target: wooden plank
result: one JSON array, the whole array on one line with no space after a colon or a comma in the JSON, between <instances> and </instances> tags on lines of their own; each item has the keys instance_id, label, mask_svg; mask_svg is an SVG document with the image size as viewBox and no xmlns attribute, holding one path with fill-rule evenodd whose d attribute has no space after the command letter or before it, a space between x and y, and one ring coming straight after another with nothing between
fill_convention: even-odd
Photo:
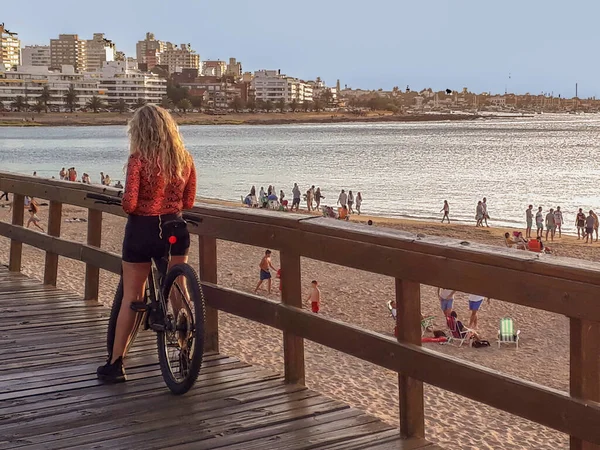
<instances>
[{"instance_id":1,"label":"wooden plank","mask_svg":"<svg viewBox=\"0 0 600 450\"><path fill-rule=\"evenodd\" d=\"M302 308L301 287L301 271L299 254L287 251L280 254L281 262L282 303L288 305L298 308ZM302 338L284 329L283 334L284 366L284 370L286 382L292 383L305 384L304 346L304 342Z\"/></svg>"},{"instance_id":2,"label":"wooden plank","mask_svg":"<svg viewBox=\"0 0 600 450\"><path fill-rule=\"evenodd\" d=\"M121 270L121 258L117 255L111 253L94 247L68 240L49 236L24 228L1 222L0 223L0 236L4 236L40 249L54 253L72 259L85 262L93 266L98 267L116 274L119 274Z\"/></svg>"},{"instance_id":3,"label":"wooden plank","mask_svg":"<svg viewBox=\"0 0 600 450\"><path fill-rule=\"evenodd\" d=\"M217 284L217 242L215 238L199 235L199 275L201 280L215 284ZM206 305L205 310L205 343L204 345L205 351L219 351L219 343L218 310Z\"/></svg>"},{"instance_id":4,"label":"wooden plank","mask_svg":"<svg viewBox=\"0 0 600 450\"><path fill-rule=\"evenodd\" d=\"M420 450L425 449L429 450L430 443L423 439L419 438L413 438L405 440L400 437L398 430L387 430L374 433L347 441L340 443L334 443L319 447L319 450L364 450L368 449L387 450Z\"/></svg>"},{"instance_id":5,"label":"wooden plank","mask_svg":"<svg viewBox=\"0 0 600 450\"><path fill-rule=\"evenodd\" d=\"M87 234L87 242L88 246L99 247L101 246L102 227L102 212L97 210L89 209L88 211ZM88 263L86 265L84 300L98 300L99 284L99 267Z\"/></svg>"},{"instance_id":6,"label":"wooden plank","mask_svg":"<svg viewBox=\"0 0 600 450\"><path fill-rule=\"evenodd\" d=\"M448 356L411 344L400 343L389 337L317 315L263 298L216 286L203 284L209 304L219 309L281 330L285 329L297 335L396 372L401 372L410 377L486 404L591 442L600 443L600 428L594 424L600 423L600 404L572 399L565 393L514 377L501 374L494 370ZM530 408L531 404L545 405L545 408ZM481 386L494 386L494 389L481 389Z\"/></svg>"},{"instance_id":7,"label":"wooden plank","mask_svg":"<svg viewBox=\"0 0 600 450\"><path fill-rule=\"evenodd\" d=\"M9 270L13 272L21 272L22 244L19 240L11 238L9 256ZM24 222L24 195L16 193L13 196L12 225L17 226L23 226Z\"/></svg>"},{"instance_id":8,"label":"wooden plank","mask_svg":"<svg viewBox=\"0 0 600 450\"><path fill-rule=\"evenodd\" d=\"M395 284L397 311L397 341L404 343L421 346L421 310L420 287L418 283L396 279ZM399 403L400 433L403 438L425 438L425 431L423 384L420 380L410 377L403 373L398 373Z\"/></svg>"},{"instance_id":9,"label":"wooden plank","mask_svg":"<svg viewBox=\"0 0 600 450\"><path fill-rule=\"evenodd\" d=\"M48 227L47 234L54 237L60 237L61 224L62 220L62 203L54 201L50 201L48 219ZM51 252L46 252L44 274L44 284L49 285L56 286L57 282L58 266L58 261L59 255Z\"/></svg>"},{"instance_id":10,"label":"wooden plank","mask_svg":"<svg viewBox=\"0 0 600 450\"><path fill-rule=\"evenodd\" d=\"M570 319L570 392L573 397L587 401L600 402L600 323L585 320ZM575 436L570 436L570 450L600 450L600 445L587 442Z\"/></svg>"}]
</instances>

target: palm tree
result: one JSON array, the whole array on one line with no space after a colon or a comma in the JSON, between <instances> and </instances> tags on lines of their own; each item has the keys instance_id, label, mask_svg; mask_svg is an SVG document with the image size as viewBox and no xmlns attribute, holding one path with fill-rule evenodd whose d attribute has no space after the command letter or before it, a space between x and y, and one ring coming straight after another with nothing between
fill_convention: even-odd
<instances>
[{"instance_id":1,"label":"palm tree","mask_svg":"<svg viewBox=\"0 0 600 450\"><path fill-rule=\"evenodd\" d=\"M46 112L48 109L48 103L52 98L49 87L48 85L44 86L40 95L37 99L42 102L45 107Z\"/></svg>"},{"instance_id":2,"label":"palm tree","mask_svg":"<svg viewBox=\"0 0 600 450\"><path fill-rule=\"evenodd\" d=\"M36 103L32 107L35 112L41 113L46 110L47 112L47 108L43 101L40 99L38 99Z\"/></svg>"},{"instance_id":3,"label":"palm tree","mask_svg":"<svg viewBox=\"0 0 600 450\"><path fill-rule=\"evenodd\" d=\"M134 107L137 109L142 107L146 105L147 101L145 99L141 98L139 98L135 104Z\"/></svg>"},{"instance_id":4,"label":"palm tree","mask_svg":"<svg viewBox=\"0 0 600 450\"><path fill-rule=\"evenodd\" d=\"M264 107L263 109L267 112L271 112L269 111L273 110L273 104L271 100L267 100L264 105Z\"/></svg>"},{"instance_id":5,"label":"palm tree","mask_svg":"<svg viewBox=\"0 0 600 450\"><path fill-rule=\"evenodd\" d=\"M78 98L77 93L75 90L73 86L70 86L67 92L64 96L64 99L67 106L70 110L71 114L74 111L76 103Z\"/></svg>"},{"instance_id":6,"label":"palm tree","mask_svg":"<svg viewBox=\"0 0 600 450\"><path fill-rule=\"evenodd\" d=\"M173 109L174 106L173 102L168 96L164 96L161 100L161 102L160 106L165 109Z\"/></svg>"},{"instance_id":7,"label":"palm tree","mask_svg":"<svg viewBox=\"0 0 600 450\"><path fill-rule=\"evenodd\" d=\"M93 96L92 96L88 102L87 101L86 107L92 109L95 113L99 112L97 111L104 106L104 103L101 98L100 98L95 95Z\"/></svg>"},{"instance_id":8,"label":"palm tree","mask_svg":"<svg viewBox=\"0 0 600 450\"><path fill-rule=\"evenodd\" d=\"M23 109L27 109L28 105L24 97L22 96L17 96L13 102L11 103L11 107L19 112Z\"/></svg>"},{"instance_id":9,"label":"palm tree","mask_svg":"<svg viewBox=\"0 0 600 450\"><path fill-rule=\"evenodd\" d=\"M188 112L186 111L192 108L191 102L187 99L183 99L178 102L177 107L184 113Z\"/></svg>"},{"instance_id":10,"label":"palm tree","mask_svg":"<svg viewBox=\"0 0 600 450\"><path fill-rule=\"evenodd\" d=\"M284 98L280 98L277 103L277 107L280 111L282 113L284 112L286 107L286 103Z\"/></svg>"},{"instance_id":11,"label":"palm tree","mask_svg":"<svg viewBox=\"0 0 600 450\"><path fill-rule=\"evenodd\" d=\"M295 113L299 106L297 100L295 98L290 102L289 106L291 110L291 111Z\"/></svg>"},{"instance_id":12,"label":"palm tree","mask_svg":"<svg viewBox=\"0 0 600 450\"><path fill-rule=\"evenodd\" d=\"M119 113L120 114L124 113L127 109L127 104L126 102L122 97L117 104L116 107L116 108Z\"/></svg>"}]
</instances>

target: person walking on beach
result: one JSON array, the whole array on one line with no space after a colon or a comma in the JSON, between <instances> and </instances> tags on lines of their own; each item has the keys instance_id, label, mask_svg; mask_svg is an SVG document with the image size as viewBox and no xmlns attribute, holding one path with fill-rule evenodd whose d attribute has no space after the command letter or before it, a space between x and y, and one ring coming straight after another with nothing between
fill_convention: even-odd
<instances>
[{"instance_id":1,"label":"person walking on beach","mask_svg":"<svg viewBox=\"0 0 600 450\"><path fill-rule=\"evenodd\" d=\"M313 200L313 193L312 189L309 188L306 193L306 197L307 209L309 212L312 211L313 207L312 208Z\"/></svg>"},{"instance_id":2,"label":"person walking on beach","mask_svg":"<svg viewBox=\"0 0 600 450\"><path fill-rule=\"evenodd\" d=\"M544 219L541 205L538 209L538 212L537 212L535 217L536 221L537 237L542 237L543 230L544 226Z\"/></svg>"},{"instance_id":3,"label":"person walking on beach","mask_svg":"<svg viewBox=\"0 0 600 450\"><path fill-rule=\"evenodd\" d=\"M107 173L104 179L104 182L105 186L110 186L112 181L111 180L110 176Z\"/></svg>"},{"instance_id":4,"label":"person walking on beach","mask_svg":"<svg viewBox=\"0 0 600 450\"><path fill-rule=\"evenodd\" d=\"M483 217L483 208L482 201L478 201L477 207L476 210L476 227L481 227L484 215Z\"/></svg>"},{"instance_id":5,"label":"person walking on beach","mask_svg":"<svg viewBox=\"0 0 600 450\"><path fill-rule=\"evenodd\" d=\"M322 201L320 200L325 198L322 194L319 186L316 190L315 193L315 197L316 207L317 211L320 207L320 202Z\"/></svg>"},{"instance_id":6,"label":"person walking on beach","mask_svg":"<svg viewBox=\"0 0 600 450\"><path fill-rule=\"evenodd\" d=\"M59 179L61 180L65 180L67 175L65 168L64 167L60 170L59 175Z\"/></svg>"},{"instance_id":7,"label":"person walking on beach","mask_svg":"<svg viewBox=\"0 0 600 450\"><path fill-rule=\"evenodd\" d=\"M585 222L586 230L585 228L586 236L585 234L586 242L587 244L589 238L590 244L593 244L593 235L595 222L593 210L589 210L589 214L586 218Z\"/></svg>"},{"instance_id":8,"label":"person walking on beach","mask_svg":"<svg viewBox=\"0 0 600 450\"><path fill-rule=\"evenodd\" d=\"M585 225L586 219L585 215L582 210L582 208L579 208L579 211L576 217L575 225L577 229L578 233L578 240L585 237Z\"/></svg>"},{"instance_id":9,"label":"person walking on beach","mask_svg":"<svg viewBox=\"0 0 600 450\"><path fill-rule=\"evenodd\" d=\"M307 300L311 304L311 308L312 312L316 314L320 311L321 293L316 280L311 281L311 286Z\"/></svg>"},{"instance_id":10,"label":"person walking on beach","mask_svg":"<svg viewBox=\"0 0 600 450\"><path fill-rule=\"evenodd\" d=\"M559 236L560 239L561 237L561 231L563 220L563 215L561 209L560 211L560 206L557 206L557 207L554 213L555 217L555 221L557 228Z\"/></svg>"},{"instance_id":11,"label":"person walking on beach","mask_svg":"<svg viewBox=\"0 0 600 450\"><path fill-rule=\"evenodd\" d=\"M358 192L356 198L356 208L358 215L361 215L362 196L361 192Z\"/></svg>"},{"instance_id":12,"label":"person walking on beach","mask_svg":"<svg viewBox=\"0 0 600 450\"><path fill-rule=\"evenodd\" d=\"M69 180L72 182L76 182L77 180L77 172L73 166L70 171Z\"/></svg>"},{"instance_id":13,"label":"person walking on beach","mask_svg":"<svg viewBox=\"0 0 600 450\"><path fill-rule=\"evenodd\" d=\"M487 220L490 218L488 213L487 206L487 199L484 197L482 201L482 207L483 217L483 221L485 221L485 226L488 227L489 227Z\"/></svg>"},{"instance_id":14,"label":"person walking on beach","mask_svg":"<svg viewBox=\"0 0 600 450\"><path fill-rule=\"evenodd\" d=\"M312 185L310 189L311 189L313 202L314 202L315 198L316 190L314 185ZM311 202L311 206L313 210L318 209L318 207L316 208Z\"/></svg>"},{"instance_id":15,"label":"person walking on beach","mask_svg":"<svg viewBox=\"0 0 600 450\"><path fill-rule=\"evenodd\" d=\"M595 212L591 211L591 214L594 218L594 230L596 237L596 242L598 242L598 236L599 220L597 215Z\"/></svg>"},{"instance_id":16,"label":"person walking on beach","mask_svg":"<svg viewBox=\"0 0 600 450\"><path fill-rule=\"evenodd\" d=\"M545 220L546 222L546 242L548 239L548 235L550 234L551 241L553 242L555 234L556 228L555 217L553 208L551 208L546 216Z\"/></svg>"},{"instance_id":17,"label":"person walking on beach","mask_svg":"<svg viewBox=\"0 0 600 450\"><path fill-rule=\"evenodd\" d=\"M450 222L449 217L449 205L447 200L444 200L443 208L439 211L444 213L441 223L444 223L445 218L446 219L449 225Z\"/></svg>"},{"instance_id":18,"label":"person walking on beach","mask_svg":"<svg viewBox=\"0 0 600 450\"><path fill-rule=\"evenodd\" d=\"M297 183L294 183L294 186L292 190L293 198L293 200L291 210L293 211L295 206L297 212L299 209L301 193Z\"/></svg>"},{"instance_id":19,"label":"person walking on beach","mask_svg":"<svg viewBox=\"0 0 600 450\"><path fill-rule=\"evenodd\" d=\"M345 191L346 190L342 189L337 202L342 208L345 207L347 208L348 196Z\"/></svg>"},{"instance_id":20,"label":"person walking on beach","mask_svg":"<svg viewBox=\"0 0 600 450\"><path fill-rule=\"evenodd\" d=\"M484 300L483 296L472 294L470 294L468 298L469 304L469 309L471 313L470 319L468 327L476 330L477 328L478 319L477 314Z\"/></svg>"},{"instance_id":21,"label":"person walking on beach","mask_svg":"<svg viewBox=\"0 0 600 450\"><path fill-rule=\"evenodd\" d=\"M526 211L526 238L529 239L531 238L531 231L533 223L533 205L529 205L528 209Z\"/></svg>"},{"instance_id":22,"label":"person walking on beach","mask_svg":"<svg viewBox=\"0 0 600 450\"><path fill-rule=\"evenodd\" d=\"M348 210L349 214L353 214L354 212L353 208L354 202L354 196L351 190L348 193Z\"/></svg>"},{"instance_id":23,"label":"person walking on beach","mask_svg":"<svg viewBox=\"0 0 600 450\"><path fill-rule=\"evenodd\" d=\"M266 250L264 255L261 260L259 264L260 272L260 278L258 283L255 289L256 294L265 280L267 281L267 285L268 293L271 294L272 277L270 271L270 269L276 270L271 261L271 250Z\"/></svg>"},{"instance_id":24,"label":"person walking on beach","mask_svg":"<svg viewBox=\"0 0 600 450\"><path fill-rule=\"evenodd\" d=\"M454 296L457 291L453 290L438 288L437 290L437 294L440 301L440 305L441 309L446 317L447 317L451 314L453 307Z\"/></svg>"},{"instance_id":25,"label":"person walking on beach","mask_svg":"<svg viewBox=\"0 0 600 450\"><path fill-rule=\"evenodd\" d=\"M285 199L285 194L283 190L280 190L279 202L283 205L284 197Z\"/></svg>"},{"instance_id":26,"label":"person walking on beach","mask_svg":"<svg viewBox=\"0 0 600 450\"><path fill-rule=\"evenodd\" d=\"M100 172L100 179L101 185L104 185L105 183L105 177L103 172Z\"/></svg>"},{"instance_id":27,"label":"person walking on beach","mask_svg":"<svg viewBox=\"0 0 600 450\"><path fill-rule=\"evenodd\" d=\"M28 229L33 222L34 227L35 226L43 232L44 232L44 230L39 224L40 220L37 214L39 211L38 205L35 201L31 201L29 205L29 207L28 211L30 215L30 216L27 223L27 227Z\"/></svg>"}]
</instances>

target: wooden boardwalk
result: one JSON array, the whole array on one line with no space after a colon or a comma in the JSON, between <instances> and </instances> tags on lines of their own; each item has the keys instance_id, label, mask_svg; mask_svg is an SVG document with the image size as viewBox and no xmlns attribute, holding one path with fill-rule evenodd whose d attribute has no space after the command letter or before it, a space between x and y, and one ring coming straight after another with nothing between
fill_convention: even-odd
<instances>
[{"instance_id":1,"label":"wooden boardwalk","mask_svg":"<svg viewBox=\"0 0 600 450\"><path fill-rule=\"evenodd\" d=\"M96 303L86 303L77 296L8 271L0 266L0 449L162 449L166 448L187 449L371 449L440 449L420 439L400 440L398 430L347 405L300 386L284 384L280 376L220 354L208 354L196 386L184 397L171 396L162 380L157 361L154 334L142 333L127 360L129 382L119 385L102 385L96 380L95 370L105 357L105 335L108 310Z\"/></svg>"}]
</instances>

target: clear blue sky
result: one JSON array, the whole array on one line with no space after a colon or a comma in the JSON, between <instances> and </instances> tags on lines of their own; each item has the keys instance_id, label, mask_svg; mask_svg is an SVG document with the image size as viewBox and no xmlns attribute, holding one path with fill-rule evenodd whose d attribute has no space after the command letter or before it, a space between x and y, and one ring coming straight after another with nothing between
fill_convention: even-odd
<instances>
[{"instance_id":1,"label":"clear blue sky","mask_svg":"<svg viewBox=\"0 0 600 450\"><path fill-rule=\"evenodd\" d=\"M413 1L391 0L309 0L289 2L280 0L144 0L105 0L98 2L67 0L29 0L28 2L4 1L0 10L0 20L11 30L19 33L23 45L44 44L60 33L75 33L90 39L93 32L103 32L129 55L135 56L135 43L143 38L146 31L153 31L157 38L175 43L190 43L203 59L223 59L233 56L242 61L244 70L281 69L284 73L306 79L320 76L331 86L337 78L350 87L391 89L395 85L412 88L459 89L466 87L473 91L503 92L506 85L509 91L538 93L545 92L571 97L578 81L580 97L600 96L600 38L597 21L600 16L600 2L596 0L423 0Z\"/></svg>"}]
</instances>

